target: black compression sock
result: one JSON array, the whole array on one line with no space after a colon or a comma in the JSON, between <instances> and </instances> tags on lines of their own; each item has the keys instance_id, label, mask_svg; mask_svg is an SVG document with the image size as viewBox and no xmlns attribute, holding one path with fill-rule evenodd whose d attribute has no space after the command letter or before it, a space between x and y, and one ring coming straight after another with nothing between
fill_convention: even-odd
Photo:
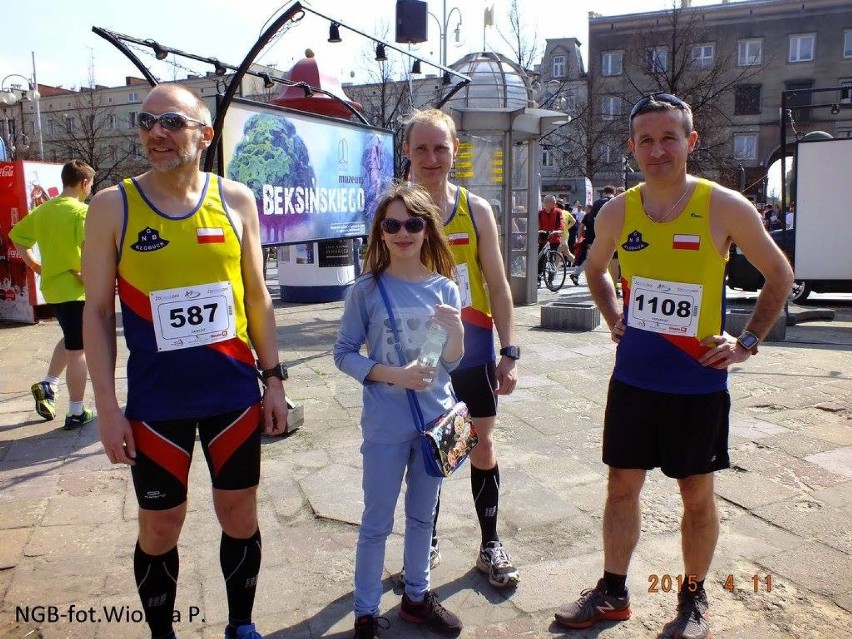
<instances>
[{"instance_id":1,"label":"black compression sock","mask_svg":"<svg viewBox=\"0 0 852 639\"><path fill-rule=\"evenodd\" d=\"M229 623L233 628L250 623L255 595L257 580L261 562L261 536L259 530L249 539L237 539L222 533L220 548L220 561L225 581L229 612Z\"/></svg>"},{"instance_id":2,"label":"black compression sock","mask_svg":"<svg viewBox=\"0 0 852 639\"><path fill-rule=\"evenodd\" d=\"M169 637L173 631L173 613L176 595L179 566L179 557L177 547L162 555L149 555L142 550L137 542L134 554L134 571L137 588L145 615L153 637Z\"/></svg>"},{"instance_id":3,"label":"black compression sock","mask_svg":"<svg viewBox=\"0 0 852 639\"><path fill-rule=\"evenodd\" d=\"M471 486L475 507L481 530L482 544L484 545L492 541L500 541L497 532L497 514L498 510L500 478L498 464L489 470L483 470L471 465Z\"/></svg>"}]
</instances>

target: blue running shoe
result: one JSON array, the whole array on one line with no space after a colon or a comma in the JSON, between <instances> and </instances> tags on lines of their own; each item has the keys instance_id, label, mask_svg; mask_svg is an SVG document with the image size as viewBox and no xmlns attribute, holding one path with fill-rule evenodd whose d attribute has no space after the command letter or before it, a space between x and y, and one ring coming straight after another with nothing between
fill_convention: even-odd
<instances>
[{"instance_id":1,"label":"blue running shoe","mask_svg":"<svg viewBox=\"0 0 852 639\"><path fill-rule=\"evenodd\" d=\"M235 630L231 631L229 626L225 632L225 639L263 639L263 637L256 629L255 625L252 623L239 626Z\"/></svg>"},{"instance_id":2,"label":"blue running shoe","mask_svg":"<svg viewBox=\"0 0 852 639\"><path fill-rule=\"evenodd\" d=\"M42 381L32 385L31 391L35 401L35 411L46 421L50 421L54 419L56 415L55 402L55 398L54 393L50 385L46 382Z\"/></svg>"}]
</instances>

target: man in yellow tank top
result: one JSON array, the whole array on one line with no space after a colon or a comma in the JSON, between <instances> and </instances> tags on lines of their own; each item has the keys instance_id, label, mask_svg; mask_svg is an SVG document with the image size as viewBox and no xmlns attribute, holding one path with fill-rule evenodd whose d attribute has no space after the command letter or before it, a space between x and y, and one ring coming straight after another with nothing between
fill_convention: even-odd
<instances>
[{"instance_id":1,"label":"man in yellow tank top","mask_svg":"<svg viewBox=\"0 0 852 639\"><path fill-rule=\"evenodd\" d=\"M707 619L709 604L704 585L719 534L719 516L714 497L714 471L729 467L727 444L730 401L727 389L727 368L756 354L759 340L767 334L781 310L793 282L790 266L764 229L757 211L741 194L687 174L687 159L698 141L689 105L674 95L662 93L640 99L631 110L628 145L646 181L607 203L596 218L596 240L591 250L586 271L589 288L617 343L615 367L608 391L603 437L603 460L609 467L608 492L603 516L604 572L596 587L583 592L579 600L556 612L556 622L568 628L585 628L601 620L627 620L631 613L626 583L628 567L641 530L640 493L647 471L656 467L678 481L683 504L682 525L683 573L676 578L679 589L676 617L664 627L665 636L681 639L706 639L712 635ZM767 278L745 330L737 339L723 332L725 306L724 269L732 241ZM617 249L622 272L623 306L619 302L606 266ZM661 571L677 575L679 566Z\"/></svg>"},{"instance_id":2,"label":"man in yellow tank top","mask_svg":"<svg viewBox=\"0 0 852 639\"><path fill-rule=\"evenodd\" d=\"M255 499L260 469L260 423L267 434L280 434L286 429L287 410L283 386L287 371L280 365L272 304L263 279L257 213L253 195L246 186L199 171L199 160L213 137L210 113L199 96L178 85L159 85L149 93L138 116L140 141L152 170L95 195L89 210L83 259L86 296L84 332L104 451L113 464L130 464L139 507L139 534L134 556L134 572L143 609L153 637L174 639L173 618L179 566L177 544L186 513L187 480L197 431L211 473L214 507L222 528L220 558L229 604L225 639L262 639L251 620L262 551ZM128 347L128 402L123 411L115 393L115 289L117 281L122 311L122 324ZM253 346L266 380L261 404Z\"/></svg>"},{"instance_id":3,"label":"man in yellow tank top","mask_svg":"<svg viewBox=\"0 0 852 639\"><path fill-rule=\"evenodd\" d=\"M448 179L459 144L453 119L435 108L414 113L405 127L403 151L410 161L412 179L427 190L443 215L444 227L456 264L465 334L464 357L451 375L457 397L467 404L480 438L479 443L471 454L471 487L481 531L481 542L476 561L477 569L488 574L490 584L498 588L511 587L519 581L518 572L496 533L500 478L494 441L498 394L511 394L516 384L515 362L520 356L520 350L515 344L512 298L504 270L494 213L487 201L452 183ZM433 530L432 568L440 561L436 534ZM494 327L501 343L499 363L494 352Z\"/></svg>"}]
</instances>

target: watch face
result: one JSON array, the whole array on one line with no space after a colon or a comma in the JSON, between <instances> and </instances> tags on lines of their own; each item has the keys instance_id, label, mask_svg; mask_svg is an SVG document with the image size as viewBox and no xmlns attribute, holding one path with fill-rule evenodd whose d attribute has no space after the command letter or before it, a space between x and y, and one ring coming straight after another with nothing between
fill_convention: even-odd
<instances>
[{"instance_id":1,"label":"watch face","mask_svg":"<svg viewBox=\"0 0 852 639\"><path fill-rule=\"evenodd\" d=\"M737 339L740 343L746 350L750 350L756 347L759 341L759 339L754 335L750 333L744 333Z\"/></svg>"},{"instance_id":2,"label":"watch face","mask_svg":"<svg viewBox=\"0 0 852 639\"><path fill-rule=\"evenodd\" d=\"M508 346L500 350L501 354L516 360L520 358L520 348L516 346Z\"/></svg>"}]
</instances>

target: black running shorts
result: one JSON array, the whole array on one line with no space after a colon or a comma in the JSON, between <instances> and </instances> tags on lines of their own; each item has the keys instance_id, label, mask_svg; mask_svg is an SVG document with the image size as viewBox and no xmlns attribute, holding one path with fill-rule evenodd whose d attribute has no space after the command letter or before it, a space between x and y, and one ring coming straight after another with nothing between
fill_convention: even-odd
<instances>
[{"instance_id":1,"label":"black running shorts","mask_svg":"<svg viewBox=\"0 0 852 639\"><path fill-rule=\"evenodd\" d=\"M728 444L730 397L727 390L706 394L683 395L644 390L611 378L609 386L603 433L603 462L609 466L622 469L650 469L660 467L665 475L676 479L712 472L729 467Z\"/></svg>"},{"instance_id":2,"label":"black running shorts","mask_svg":"<svg viewBox=\"0 0 852 639\"><path fill-rule=\"evenodd\" d=\"M245 409L199 420L187 419L152 422L130 421L136 448L136 463L131 467L134 486L140 508L148 510L164 510L178 506L186 501L188 476L197 431L207 463L213 486L218 489L231 490L249 488L258 485L260 475L261 409L259 403Z\"/></svg>"},{"instance_id":3,"label":"black running shorts","mask_svg":"<svg viewBox=\"0 0 852 639\"><path fill-rule=\"evenodd\" d=\"M494 417L497 413L497 398L495 391L497 387L496 365L493 361L485 364L454 370L450 374L454 390L459 400L465 402L472 418L481 418Z\"/></svg>"},{"instance_id":4,"label":"black running shorts","mask_svg":"<svg viewBox=\"0 0 852 639\"><path fill-rule=\"evenodd\" d=\"M52 310L58 321L63 333L64 343L65 349L69 351L76 351L83 350L83 317L84 301L70 301L54 304L50 304Z\"/></svg>"}]
</instances>

